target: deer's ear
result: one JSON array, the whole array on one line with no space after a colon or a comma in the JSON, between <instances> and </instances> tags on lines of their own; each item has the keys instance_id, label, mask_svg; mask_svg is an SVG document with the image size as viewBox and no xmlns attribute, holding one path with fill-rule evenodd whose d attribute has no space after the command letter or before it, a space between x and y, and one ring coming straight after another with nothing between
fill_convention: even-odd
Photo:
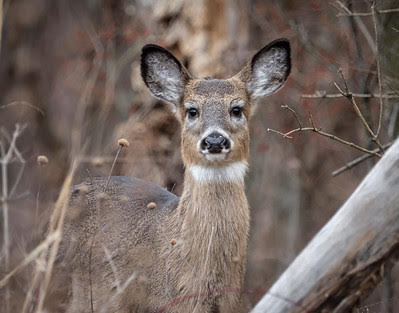
<instances>
[{"instance_id":1,"label":"deer's ear","mask_svg":"<svg viewBox=\"0 0 399 313\"><path fill-rule=\"evenodd\" d=\"M184 92L184 88L190 77L189 73L179 61L167 50L159 46L151 44L143 46L141 58L141 74L144 82L154 96L170 103L177 107L180 103Z\"/></svg>"},{"instance_id":2,"label":"deer's ear","mask_svg":"<svg viewBox=\"0 0 399 313\"><path fill-rule=\"evenodd\" d=\"M252 100L274 93L282 87L287 79L291 69L290 46L288 39L278 39L273 41L260 50L237 76L246 83L246 89Z\"/></svg>"}]
</instances>

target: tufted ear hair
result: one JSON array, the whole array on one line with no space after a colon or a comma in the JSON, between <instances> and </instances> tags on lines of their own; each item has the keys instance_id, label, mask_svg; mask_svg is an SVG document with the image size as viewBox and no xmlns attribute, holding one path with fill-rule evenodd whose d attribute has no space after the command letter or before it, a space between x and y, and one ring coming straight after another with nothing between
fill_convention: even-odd
<instances>
[{"instance_id":1,"label":"tufted ear hair","mask_svg":"<svg viewBox=\"0 0 399 313\"><path fill-rule=\"evenodd\" d=\"M159 46L151 44L143 46L141 58L141 75L144 82L154 96L167 102L173 104L175 109L180 103L184 93L184 88L186 84L190 79L190 75L181 63L167 50Z\"/></svg>"},{"instance_id":2,"label":"tufted ear hair","mask_svg":"<svg viewBox=\"0 0 399 313\"><path fill-rule=\"evenodd\" d=\"M281 38L273 41L256 53L252 59L237 75L241 80L245 82L247 91L252 101L264 96L274 93L282 87L287 79L291 69L290 46L288 39Z\"/></svg>"}]
</instances>

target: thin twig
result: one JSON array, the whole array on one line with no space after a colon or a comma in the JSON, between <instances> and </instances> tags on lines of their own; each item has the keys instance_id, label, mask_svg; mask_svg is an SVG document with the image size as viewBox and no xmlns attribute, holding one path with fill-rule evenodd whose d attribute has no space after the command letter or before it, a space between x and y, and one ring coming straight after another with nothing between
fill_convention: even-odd
<instances>
[{"instance_id":1,"label":"thin twig","mask_svg":"<svg viewBox=\"0 0 399 313\"><path fill-rule=\"evenodd\" d=\"M92 273L92 255L93 247L95 242L96 236L96 234L95 234L92 239L90 247L89 256L89 266L88 270L89 278L90 296L91 313L94 313L94 309L93 292Z\"/></svg>"},{"instance_id":2,"label":"thin twig","mask_svg":"<svg viewBox=\"0 0 399 313\"><path fill-rule=\"evenodd\" d=\"M369 134L373 142L375 142L382 152L384 151L382 146L377 137L373 131L364 117L357 104L349 88L345 78L341 69L339 69L338 72L340 74L341 78L344 83L344 90L336 83L334 82L335 85L339 92L347 98L351 103L356 113L360 119L363 125Z\"/></svg>"},{"instance_id":3,"label":"thin twig","mask_svg":"<svg viewBox=\"0 0 399 313\"><path fill-rule=\"evenodd\" d=\"M34 219L35 221L35 225L38 220L39 212L39 204L40 200L41 184L42 180L41 175L42 177L41 173L40 173L39 172L38 185L38 189L36 194L35 209L35 215ZM41 172L41 169L40 171Z\"/></svg>"},{"instance_id":4,"label":"thin twig","mask_svg":"<svg viewBox=\"0 0 399 313\"><path fill-rule=\"evenodd\" d=\"M374 42L374 41L368 29L365 24L359 16L354 16L354 20L358 27L360 31L364 36L368 44L373 52L376 52L376 48ZM342 2L337 0L336 2L340 8L344 10L345 12L345 16L351 16L352 13L350 9L343 4Z\"/></svg>"},{"instance_id":5,"label":"thin twig","mask_svg":"<svg viewBox=\"0 0 399 313\"><path fill-rule=\"evenodd\" d=\"M288 134L290 132L286 133L280 132L280 131L269 128L267 128L266 131L268 132L272 132L280 135L284 137L284 138L293 139L293 137ZM303 128L298 128L295 130L299 131L304 129Z\"/></svg>"},{"instance_id":6,"label":"thin twig","mask_svg":"<svg viewBox=\"0 0 399 313\"><path fill-rule=\"evenodd\" d=\"M119 155L123 147L123 146L120 145L118 148L117 152L111 167L106 183L104 190L104 192L107 190L111 177L113 170Z\"/></svg>"},{"instance_id":7,"label":"thin twig","mask_svg":"<svg viewBox=\"0 0 399 313\"><path fill-rule=\"evenodd\" d=\"M56 231L52 232L54 233L49 234L41 244L40 244L22 260L22 262L14 268L14 269L1 279L0 284L0 289L6 286L6 285L11 278L23 268L29 264L33 261L36 260L39 255L46 249L57 239L61 236L60 232Z\"/></svg>"},{"instance_id":8,"label":"thin twig","mask_svg":"<svg viewBox=\"0 0 399 313\"><path fill-rule=\"evenodd\" d=\"M12 106L19 105L23 105L33 109L37 111L43 116L45 115L44 111L38 107L26 101L20 100L16 101L13 101L9 103L5 104L1 106L0 105L0 109L5 109ZM3 0L0 0L1 1Z\"/></svg>"},{"instance_id":9,"label":"thin twig","mask_svg":"<svg viewBox=\"0 0 399 313\"><path fill-rule=\"evenodd\" d=\"M3 20L3 0L0 0L0 55L1 53L2 40L2 36Z\"/></svg>"},{"instance_id":10,"label":"thin twig","mask_svg":"<svg viewBox=\"0 0 399 313\"><path fill-rule=\"evenodd\" d=\"M23 160L16 146L16 141L17 139L22 133L25 129L27 125L26 124L21 126L18 122L15 126L15 129L12 136L7 152L0 160L1 163L9 164L11 162L14 155L18 158Z\"/></svg>"},{"instance_id":11,"label":"thin twig","mask_svg":"<svg viewBox=\"0 0 399 313\"><path fill-rule=\"evenodd\" d=\"M9 256L10 251L9 245L10 247L9 236L9 209L7 200L8 196L7 185L8 185L7 176L7 169L8 163L2 163L2 176L3 194L2 198L3 218L3 242L4 264L4 268L7 273L10 267L10 263ZM10 300L10 290L8 285L5 290L4 300L4 312L9 313L10 308L9 304Z\"/></svg>"},{"instance_id":12,"label":"thin twig","mask_svg":"<svg viewBox=\"0 0 399 313\"><path fill-rule=\"evenodd\" d=\"M378 33L377 25L376 8L375 9L376 4L375 0L373 0L371 4L371 8L373 24L374 28L375 38L376 54L377 74L378 86L379 90L379 94L382 95L382 78L380 62L379 46ZM381 125L383 116L383 100L380 96L379 99L379 110L378 125L377 130L374 137L378 137L381 129Z\"/></svg>"},{"instance_id":13,"label":"thin twig","mask_svg":"<svg viewBox=\"0 0 399 313\"><path fill-rule=\"evenodd\" d=\"M293 113L294 117L297 122L300 129L302 128L302 125L297 115L296 111L287 105L282 105L281 108L283 108L287 109Z\"/></svg>"},{"instance_id":14,"label":"thin twig","mask_svg":"<svg viewBox=\"0 0 399 313\"><path fill-rule=\"evenodd\" d=\"M355 22L360 31L363 35L365 38L367 43L374 54L376 53L376 48L375 43L373 37L370 32L368 28L364 22L360 17L356 16L353 19Z\"/></svg>"},{"instance_id":15,"label":"thin twig","mask_svg":"<svg viewBox=\"0 0 399 313\"><path fill-rule=\"evenodd\" d=\"M33 293L36 288L40 277L41 271L37 269L37 267L36 265L35 275L34 275L28 291L25 298L24 305L22 308L22 309L21 313L25 313L28 311L28 307L30 303L31 305L31 299L33 295Z\"/></svg>"},{"instance_id":16,"label":"thin twig","mask_svg":"<svg viewBox=\"0 0 399 313\"><path fill-rule=\"evenodd\" d=\"M360 146L356 144L345 140L332 134L323 131L319 128L316 127L312 116L310 112L308 112L308 117L311 127L300 127L289 131L285 133L280 132L280 131L269 128L266 131L276 133L286 138L292 139L293 137L291 135L298 132L305 131L312 131L320 135L331 139L354 148L365 153L370 154L374 156L381 157L381 156L382 155L375 151L369 150Z\"/></svg>"},{"instance_id":17,"label":"thin twig","mask_svg":"<svg viewBox=\"0 0 399 313\"><path fill-rule=\"evenodd\" d=\"M5 139L9 142L7 143L11 143L11 137L7 131L4 127L0 127L2 128L0 130Z\"/></svg>"},{"instance_id":18,"label":"thin twig","mask_svg":"<svg viewBox=\"0 0 399 313\"><path fill-rule=\"evenodd\" d=\"M347 91L343 91L339 85L334 81L333 83L336 88L343 96L348 97Z\"/></svg>"},{"instance_id":19,"label":"thin twig","mask_svg":"<svg viewBox=\"0 0 399 313\"><path fill-rule=\"evenodd\" d=\"M24 161L18 171L17 177L9 194L9 198L12 197L23 175L26 163Z\"/></svg>"},{"instance_id":20,"label":"thin twig","mask_svg":"<svg viewBox=\"0 0 399 313\"><path fill-rule=\"evenodd\" d=\"M341 93L337 94L329 94L324 91L320 91L313 94L303 94L302 93L301 98L340 98L347 97ZM393 94L370 94L356 93L352 93L352 96L356 98L375 98L394 99L398 99L399 95Z\"/></svg>"},{"instance_id":21,"label":"thin twig","mask_svg":"<svg viewBox=\"0 0 399 313\"><path fill-rule=\"evenodd\" d=\"M136 273L132 273L126 280L122 285L118 293L119 294L123 292L124 292L124 291L136 277L137 275ZM111 299L113 299L116 295L113 295L115 296Z\"/></svg>"},{"instance_id":22,"label":"thin twig","mask_svg":"<svg viewBox=\"0 0 399 313\"><path fill-rule=\"evenodd\" d=\"M352 14L352 11L340 1L338 0L336 0L336 2L340 8L341 7L346 13L347 14Z\"/></svg>"},{"instance_id":23,"label":"thin twig","mask_svg":"<svg viewBox=\"0 0 399 313\"><path fill-rule=\"evenodd\" d=\"M333 171L331 174L332 176L336 176L344 172L345 171L350 169L364 161L374 156L370 154L365 154L349 162L342 167L338 169ZM392 144L392 142L391 142L384 145L383 144L384 149L385 149L389 148ZM374 152L378 152L379 150L379 148L372 150Z\"/></svg>"},{"instance_id":24,"label":"thin twig","mask_svg":"<svg viewBox=\"0 0 399 313\"><path fill-rule=\"evenodd\" d=\"M343 74L343 72L341 68L338 69L338 74L340 75L343 82L344 83L345 91L346 94L350 94L350 91L347 83L345 78ZM342 93L344 92L338 88L338 90Z\"/></svg>"},{"instance_id":25,"label":"thin twig","mask_svg":"<svg viewBox=\"0 0 399 313\"><path fill-rule=\"evenodd\" d=\"M5 272L8 272L10 268L10 248L9 225L9 209L8 202L10 195L9 190L8 171L8 167L15 157L20 160L24 161L22 156L17 149L16 142L19 137L27 126L25 125L16 124L13 134L11 139L8 138L7 132L3 131L7 140L9 140L9 146L7 151L2 141L0 141L0 157L1 171L2 195L0 199L2 204L3 220L3 246L2 253L4 256L4 266ZM9 286L6 286L4 298L4 312L9 313L10 309L10 290ZM10 191L13 193L15 184ZM19 180L17 177L17 182Z\"/></svg>"},{"instance_id":26,"label":"thin twig","mask_svg":"<svg viewBox=\"0 0 399 313\"><path fill-rule=\"evenodd\" d=\"M371 16L374 14L371 12L352 12L348 13L338 13L337 16L340 17L345 16L349 17L362 16ZM389 9L375 10L377 14L383 14L399 12L399 8L392 8L394 9Z\"/></svg>"},{"instance_id":27,"label":"thin twig","mask_svg":"<svg viewBox=\"0 0 399 313\"><path fill-rule=\"evenodd\" d=\"M13 197L10 197L9 195L8 200L10 202L17 201L25 198L31 195L31 192L29 191L25 191ZM0 200L1 201L2 201L1 197Z\"/></svg>"},{"instance_id":28,"label":"thin twig","mask_svg":"<svg viewBox=\"0 0 399 313\"><path fill-rule=\"evenodd\" d=\"M39 279L42 273L42 271L38 269L38 266L40 265L36 265L36 269L28 291L24 301L23 308L21 312L21 313L25 313L29 310L28 309L29 304L31 304L31 299L33 295L35 289L36 289L38 285ZM43 261L44 257L43 253L42 252L37 263ZM48 238L47 236L46 239Z\"/></svg>"},{"instance_id":29,"label":"thin twig","mask_svg":"<svg viewBox=\"0 0 399 313\"><path fill-rule=\"evenodd\" d=\"M113 262L111 253L109 251L104 245L103 247L107 260L111 267L111 269L113 273L117 290L119 293L120 287L120 283L117 272L117 269L114 262Z\"/></svg>"},{"instance_id":30,"label":"thin twig","mask_svg":"<svg viewBox=\"0 0 399 313\"><path fill-rule=\"evenodd\" d=\"M320 128L308 127L305 127L301 128L297 128L290 131L286 133L282 133L276 130L268 128L267 131L277 133L281 135L286 138L292 139L293 138L291 135L298 132L305 131L312 131L322 136L327 137L331 139L352 147L362 152L370 154L374 156L381 157L381 154L372 151L362 147L354 143L345 140L332 134L327 133L323 131L322 132Z\"/></svg>"},{"instance_id":31,"label":"thin twig","mask_svg":"<svg viewBox=\"0 0 399 313\"><path fill-rule=\"evenodd\" d=\"M313 117L310 111L308 111L308 117L309 121L314 129L316 130L317 128L315 126L313 119ZM321 130L321 128L318 129Z\"/></svg>"},{"instance_id":32,"label":"thin twig","mask_svg":"<svg viewBox=\"0 0 399 313\"><path fill-rule=\"evenodd\" d=\"M129 145L129 141L128 140L124 138L121 138L117 140L118 145L118 149L115 157L110 170L106 183L105 187L104 192L106 192L108 185L110 181L113 170L120 153L123 148L126 147L126 149Z\"/></svg>"}]
</instances>

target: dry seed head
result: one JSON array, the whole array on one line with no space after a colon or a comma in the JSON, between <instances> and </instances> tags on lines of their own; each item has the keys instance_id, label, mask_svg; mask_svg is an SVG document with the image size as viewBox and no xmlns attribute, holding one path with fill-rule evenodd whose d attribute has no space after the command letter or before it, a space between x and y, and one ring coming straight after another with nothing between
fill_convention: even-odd
<instances>
[{"instance_id":1,"label":"dry seed head","mask_svg":"<svg viewBox=\"0 0 399 313\"><path fill-rule=\"evenodd\" d=\"M45 166L47 165L49 161L47 157L44 155L39 155L37 158L37 162L39 166Z\"/></svg>"},{"instance_id":2,"label":"dry seed head","mask_svg":"<svg viewBox=\"0 0 399 313\"><path fill-rule=\"evenodd\" d=\"M151 202L147 204L147 208L149 209L153 209L156 208L157 205L155 204L157 203Z\"/></svg>"},{"instance_id":3,"label":"dry seed head","mask_svg":"<svg viewBox=\"0 0 399 313\"><path fill-rule=\"evenodd\" d=\"M119 139L118 140L118 145L122 147L128 147L129 145L129 141L127 139L121 138Z\"/></svg>"}]
</instances>

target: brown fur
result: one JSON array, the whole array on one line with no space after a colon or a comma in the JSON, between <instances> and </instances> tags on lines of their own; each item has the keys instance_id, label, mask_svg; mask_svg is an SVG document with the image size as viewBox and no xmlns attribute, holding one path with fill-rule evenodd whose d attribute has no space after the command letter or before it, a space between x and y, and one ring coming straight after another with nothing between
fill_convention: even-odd
<instances>
[{"instance_id":1,"label":"brown fur","mask_svg":"<svg viewBox=\"0 0 399 313\"><path fill-rule=\"evenodd\" d=\"M263 49L256 56L263 64L249 63L242 72L228 80L206 79L193 79L184 67L168 52L162 48L152 45L143 48L142 65L143 79L153 94L173 105L182 127L182 156L186 168L184 190L180 199L158 186L141 180L123 177L113 177L105 191L106 178L95 178L74 188L71 198L69 219L65 226L65 238L60 250L60 263L68 266L72 276L72 295L68 312L117 312L226 313L239 311L240 291L244 277L247 241L249 226L249 213L243 180L198 180L190 170L192 166L203 168L207 174L238 162L247 162L249 155L249 134L248 123L252 108L252 91L261 95L263 86L259 86L259 81L251 81L253 71L270 85L264 86L276 90L281 87L289 71L289 48L287 41L277 41ZM223 159L208 160L197 147L204 135L215 127L222 131L235 143ZM266 66L267 73L273 70L275 64L280 65L278 74L283 80L270 79L270 83L255 66ZM239 119L230 113L237 99L243 104L243 113ZM199 111L198 118L192 121L185 111L194 105ZM124 283L133 275L134 279L123 289ZM250 91L248 83L258 89ZM274 58L274 48L279 59Z\"/></svg>"}]
</instances>

